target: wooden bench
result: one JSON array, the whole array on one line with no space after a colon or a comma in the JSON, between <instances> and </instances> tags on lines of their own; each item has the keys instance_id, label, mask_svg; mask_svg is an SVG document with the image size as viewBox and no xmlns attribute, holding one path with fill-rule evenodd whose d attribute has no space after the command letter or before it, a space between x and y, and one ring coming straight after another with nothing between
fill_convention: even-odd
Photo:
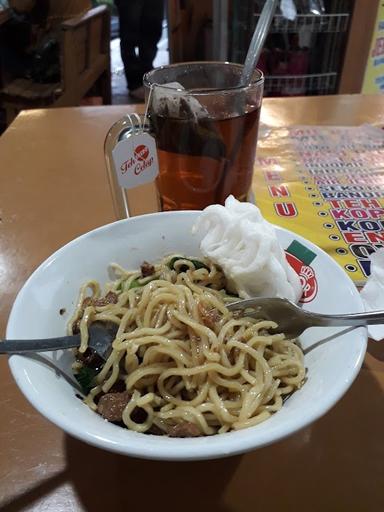
<instances>
[{"instance_id":1,"label":"wooden bench","mask_svg":"<svg viewBox=\"0 0 384 512\"><path fill-rule=\"evenodd\" d=\"M1 106L5 109L7 126L15 118L19 111L31 108L77 106L88 92L92 89L94 95L101 96L104 104L111 104L110 42L110 17L108 8L104 5L90 10L83 16L71 19L61 23L59 34L61 81L57 83L42 84L26 79L17 79L5 84L0 93Z\"/></svg>"}]
</instances>

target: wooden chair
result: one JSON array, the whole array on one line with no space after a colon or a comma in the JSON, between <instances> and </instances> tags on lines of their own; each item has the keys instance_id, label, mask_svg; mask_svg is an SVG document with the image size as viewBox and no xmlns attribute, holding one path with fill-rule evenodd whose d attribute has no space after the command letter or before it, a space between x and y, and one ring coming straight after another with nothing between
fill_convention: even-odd
<instances>
[{"instance_id":1,"label":"wooden chair","mask_svg":"<svg viewBox=\"0 0 384 512\"><path fill-rule=\"evenodd\" d=\"M111 104L110 42L110 16L107 6L101 6L90 10L82 16L61 22L59 39L60 49L61 83L40 84L27 79L17 79L6 84L0 92L0 97L2 105L6 112L6 122L8 126L20 110L33 108L74 106L78 105L91 88L94 95L102 97L104 104Z\"/></svg>"}]
</instances>

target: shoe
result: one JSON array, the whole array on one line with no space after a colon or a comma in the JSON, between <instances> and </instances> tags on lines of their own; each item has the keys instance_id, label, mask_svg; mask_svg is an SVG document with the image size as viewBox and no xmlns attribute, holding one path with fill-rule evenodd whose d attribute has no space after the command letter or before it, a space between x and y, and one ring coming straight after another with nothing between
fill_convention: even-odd
<instances>
[{"instance_id":1,"label":"shoe","mask_svg":"<svg viewBox=\"0 0 384 512\"><path fill-rule=\"evenodd\" d=\"M145 100L145 96L144 87L142 86L139 87L131 90L129 92L130 97L141 102L144 102Z\"/></svg>"}]
</instances>

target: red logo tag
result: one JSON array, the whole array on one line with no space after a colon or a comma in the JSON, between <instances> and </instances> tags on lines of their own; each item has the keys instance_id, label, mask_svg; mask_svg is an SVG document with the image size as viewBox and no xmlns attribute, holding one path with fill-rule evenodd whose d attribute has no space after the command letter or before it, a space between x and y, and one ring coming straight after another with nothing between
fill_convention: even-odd
<instances>
[{"instance_id":1,"label":"red logo tag","mask_svg":"<svg viewBox=\"0 0 384 512\"><path fill-rule=\"evenodd\" d=\"M135 148L134 153L135 159L140 161L144 161L148 158L149 154L149 150L147 146L143 145L139 145Z\"/></svg>"},{"instance_id":2,"label":"red logo tag","mask_svg":"<svg viewBox=\"0 0 384 512\"><path fill-rule=\"evenodd\" d=\"M156 145L154 139L147 133L143 132L139 134L132 135L121 141L115 147L112 152L115 168L119 184L121 187L129 189L153 181L156 177L158 173L158 167Z\"/></svg>"},{"instance_id":3,"label":"red logo tag","mask_svg":"<svg viewBox=\"0 0 384 512\"><path fill-rule=\"evenodd\" d=\"M287 252L286 253L286 259L290 265L299 276L303 291L303 294L300 300L301 303L307 303L312 301L316 297L318 289L318 284L316 278L315 273L312 267L305 264L295 256Z\"/></svg>"}]
</instances>

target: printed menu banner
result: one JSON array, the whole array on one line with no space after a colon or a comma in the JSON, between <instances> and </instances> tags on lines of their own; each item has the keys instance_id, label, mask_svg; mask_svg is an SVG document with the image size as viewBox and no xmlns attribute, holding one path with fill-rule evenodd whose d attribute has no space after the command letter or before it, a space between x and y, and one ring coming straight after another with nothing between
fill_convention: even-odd
<instances>
[{"instance_id":1,"label":"printed menu banner","mask_svg":"<svg viewBox=\"0 0 384 512\"><path fill-rule=\"evenodd\" d=\"M307 126L273 129L258 141L258 150L253 181L253 191L257 205L266 219L301 235L315 243L335 259L358 285L363 284L370 273L369 255L384 245L384 130L368 125L357 127Z\"/></svg>"},{"instance_id":2,"label":"printed menu banner","mask_svg":"<svg viewBox=\"0 0 384 512\"><path fill-rule=\"evenodd\" d=\"M373 33L369 56L366 67L362 89L362 93L379 93L384 91L384 3L379 1L377 16Z\"/></svg>"}]
</instances>

